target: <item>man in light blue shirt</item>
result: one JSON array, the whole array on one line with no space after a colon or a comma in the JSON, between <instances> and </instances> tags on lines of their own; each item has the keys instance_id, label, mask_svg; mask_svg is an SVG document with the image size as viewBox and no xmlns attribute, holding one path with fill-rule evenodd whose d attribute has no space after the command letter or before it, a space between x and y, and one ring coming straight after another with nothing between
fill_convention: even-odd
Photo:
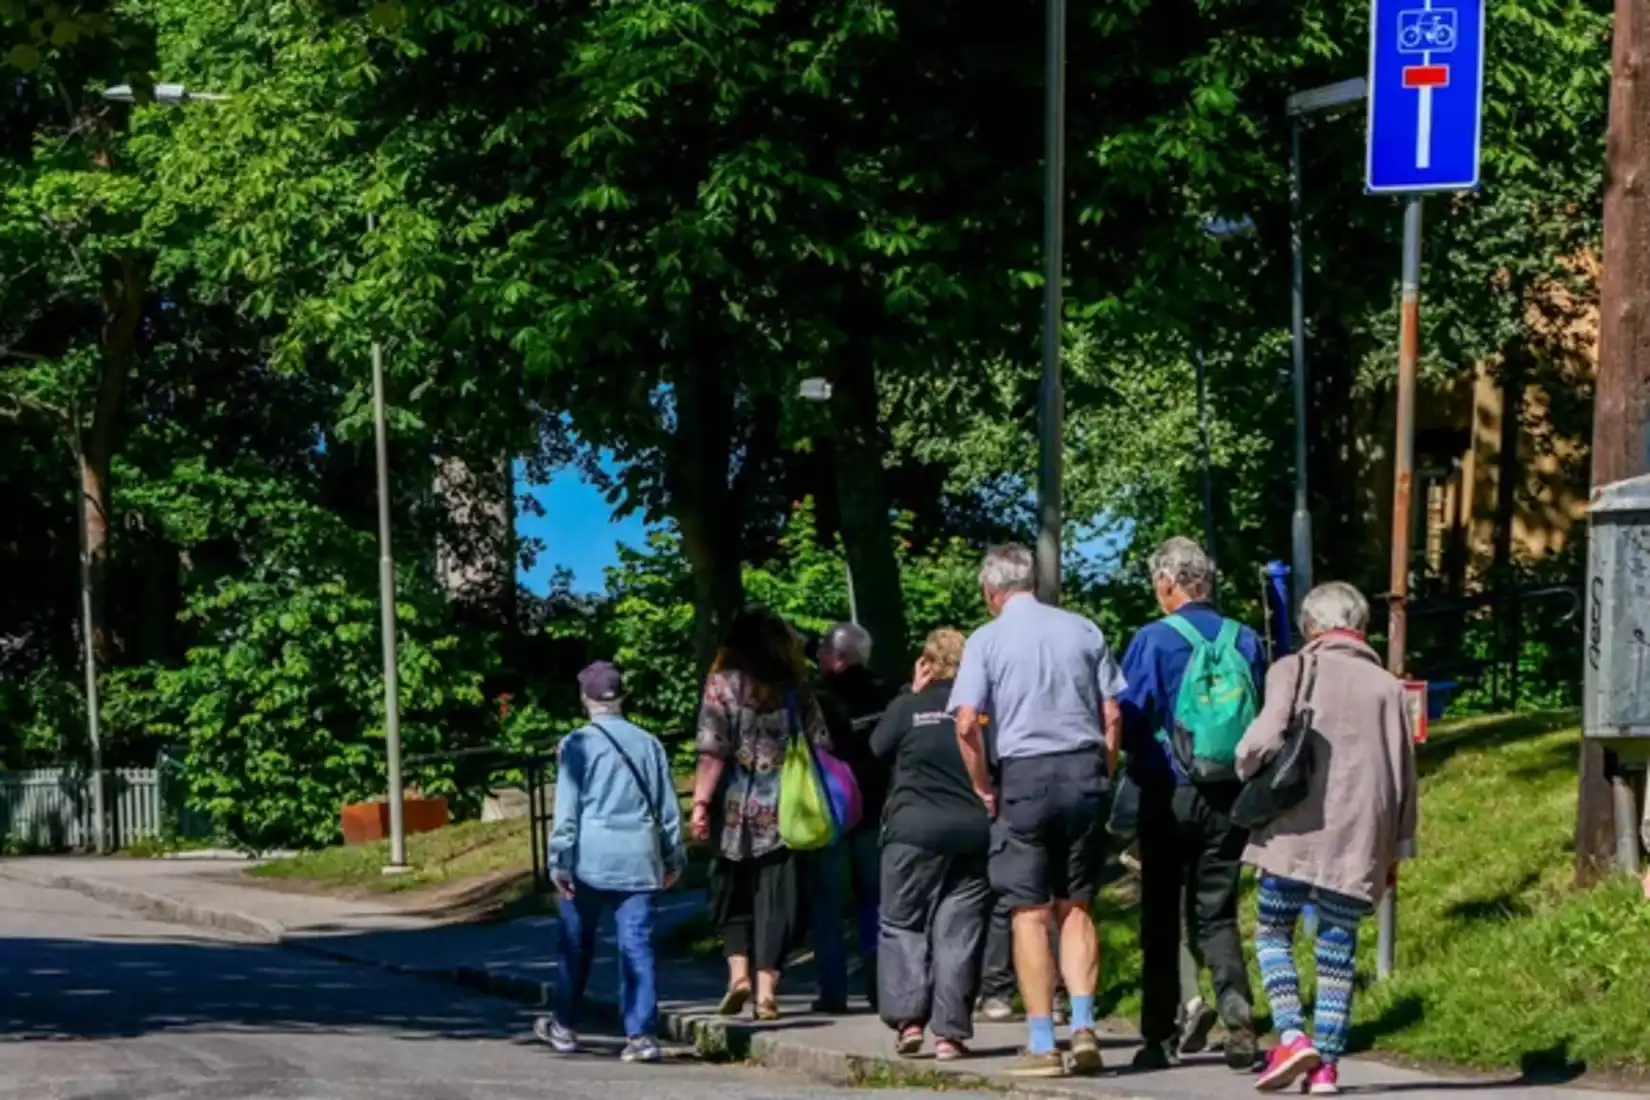
<instances>
[{"instance_id":1,"label":"man in light blue shirt","mask_svg":"<svg viewBox=\"0 0 1650 1100\"><path fill-rule=\"evenodd\" d=\"M1104 860L1105 802L1110 770L1120 746L1121 714L1116 699L1127 685L1098 626L1082 617L1038 602L1034 595L1034 561L1027 547L1012 545L990 549L980 572L981 590L994 619L969 638L948 707L955 714L961 751L975 789L995 818L990 864L991 885L1013 907L1014 961L1031 1034L1026 1053L1010 1071L1023 1076L1062 1076L1067 1069L1054 1041L1052 1014L1056 967L1049 932L1058 927L1065 983L1070 996L1072 1069L1087 1074L1102 1068L1093 1015L1099 963L1098 939L1087 909L1097 892ZM999 771L997 791L992 790L981 729L986 715L993 724Z\"/></svg>"},{"instance_id":2,"label":"man in light blue shirt","mask_svg":"<svg viewBox=\"0 0 1650 1100\"><path fill-rule=\"evenodd\" d=\"M656 737L622 718L623 683L618 668L607 662L596 662L580 673L579 684L589 723L565 737L559 745L553 831L548 848L550 872L560 894L560 961L554 1017L538 1020L534 1032L561 1054L578 1051L577 1022L596 949L598 927L605 910L613 909L620 957L620 1001L628 1042L621 1056L626 1061L658 1061L656 976L652 938L655 894L674 885L685 864L678 803L666 753Z\"/></svg>"}]
</instances>

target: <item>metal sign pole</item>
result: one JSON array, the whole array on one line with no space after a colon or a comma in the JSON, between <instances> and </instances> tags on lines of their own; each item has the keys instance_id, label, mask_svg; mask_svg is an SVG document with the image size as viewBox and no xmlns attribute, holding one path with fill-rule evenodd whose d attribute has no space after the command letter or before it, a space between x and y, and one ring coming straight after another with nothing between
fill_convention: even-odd
<instances>
[{"instance_id":1,"label":"metal sign pole","mask_svg":"<svg viewBox=\"0 0 1650 1100\"><path fill-rule=\"evenodd\" d=\"M1414 459L1415 388L1419 351L1419 288L1421 269L1422 193L1475 190L1480 182L1486 0L1371 0L1366 185L1371 194L1400 194L1405 200L1391 561L1388 668L1396 677L1405 677L1406 663ZM1384 979L1394 970L1397 876L1394 866L1378 915L1377 973Z\"/></svg>"},{"instance_id":2,"label":"metal sign pole","mask_svg":"<svg viewBox=\"0 0 1650 1100\"><path fill-rule=\"evenodd\" d=\"M1404 220L1394 488L1390 585L1391 600L1388 636L1388 669L1393 675L1403 678L1406 670L1407 622L1412 524L1415 394L1419 352L1419 296L1421 263L1422 197L1413 195L1406 204ZM1377 976L1384 979L1392 973L1395 963L1397 875L1395 867L1378 910Z\"/></svg>"}]
</instances>

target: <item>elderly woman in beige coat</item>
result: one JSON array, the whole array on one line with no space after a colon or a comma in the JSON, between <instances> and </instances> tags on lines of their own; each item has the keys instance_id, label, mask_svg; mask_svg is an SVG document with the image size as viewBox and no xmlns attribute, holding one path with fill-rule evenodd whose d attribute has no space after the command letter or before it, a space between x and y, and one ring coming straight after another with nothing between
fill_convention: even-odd
<instances>
[{"instance_id":1,"label":"elderly woman in beige coat","mask_svg":"<svg viewBox=\"0 0 1650 1100\"><path fill-rule=\"evenodd\" d=\"M1241 777L1253 778L1281 747L1297 706L1311 706L1313 762L1309 790L1303 801L1252 832L1244 860L1260 872L1257 959L1280 1040L1256 1086L1265 1092L1285 1088L1305 1076L1312 1095L1338 1094L1336 1063L1345 1049L1351 1005L1358 926L1381 899L1396 861L1412 848L1416 817L1416 781L1413 745L1403 683L1386 671L1363 635L1370 614L1367 600L1351 585L1334 581L1313 589L1302 603L1301 624L1308 643L1300 653L1276 662L1268 676L1264 707L1239 745L1237 763ZM1318 928L1316 948L1317 990L1313 1036L1306 1034L1291 946L1297 921L1308 902L1316 906Z\"/></svg>"}]
</instances>

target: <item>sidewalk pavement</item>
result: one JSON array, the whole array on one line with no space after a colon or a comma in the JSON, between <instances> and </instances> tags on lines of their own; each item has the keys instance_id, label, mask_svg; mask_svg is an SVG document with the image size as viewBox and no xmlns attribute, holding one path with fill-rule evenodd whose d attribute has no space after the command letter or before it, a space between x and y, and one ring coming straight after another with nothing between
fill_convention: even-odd
<instances>
[{"instance_id":1,"label":"sidewalk pavement","mask_svg":"<svg viewBox=\"0 0 1650 1100\"><path fill-rule=\"evenodd\" d=\"M492 924L448 924L385 902L352 901L275 891L237 881L240 869L210 862L78 858L0 860L0 877L76 891L156 918L398 972L443 980L535 1005L547 1004L555 981L555 918L546 916ZM1008 1078L1003 1072L1024 1038L1023 1024L979 1025L972 1046L977 1056L961 1063L938 1064L929 1057L902 1059L892 1053L892 1033L871 1014L832 1018L811 1015L812 983L806 960L786 975L790 992L781 998L783 1020L767 1025L721 1019L713 1014L726 978L717 966L681 959L660 958L661 1020L669 1038L695 1043L702 1051L749 1059L846 1085L929 1084L953 1089L968 1086L1079 1100L1237 1100L1254 1096L1251 1077L1229 1072L1215 1055L1200 1056L1173 1070L1143 1075L1127 1071L1139 1038L1119 1025L1101 1033L1108 1068L1100 1077L1037 1081ZM1401 1093L1416 1100L1442 1100L1453 1092L1482 1092L1488 1100L1644 1100L1642 1094L1532 1084L1515 1075L1472 1077L1392 1067L1367 1058L1343 1062L1343 1087L1355 1094ZM592 978L596 1014L614 1019L618 964L609 925ZM700 892L682 891L663 898L657 923L661 938L702 909L707 902Z\"/></svg>"}]
</instances>

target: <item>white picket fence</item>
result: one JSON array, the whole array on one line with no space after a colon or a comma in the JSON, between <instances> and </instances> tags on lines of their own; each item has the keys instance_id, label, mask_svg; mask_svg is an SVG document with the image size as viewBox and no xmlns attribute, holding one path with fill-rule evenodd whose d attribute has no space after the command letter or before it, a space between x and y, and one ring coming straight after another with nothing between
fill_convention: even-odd
<instances>
[{"instance_id":1,"label":"white picket fence","mask_svg":"<svg viewBox=\"0 0 1650 1100\"><path fill-rule=\"evenodd\" d=\"M0 836L12 850L43 851L69 851L94 847L92 787L90 777L85 771L60 767L16 772L0 772ZM116 848L160 835L162 822L160 781L154 768L119 768L105 774L105 798L110 827L110 846Z\"/></svg>"}]
</instances>

